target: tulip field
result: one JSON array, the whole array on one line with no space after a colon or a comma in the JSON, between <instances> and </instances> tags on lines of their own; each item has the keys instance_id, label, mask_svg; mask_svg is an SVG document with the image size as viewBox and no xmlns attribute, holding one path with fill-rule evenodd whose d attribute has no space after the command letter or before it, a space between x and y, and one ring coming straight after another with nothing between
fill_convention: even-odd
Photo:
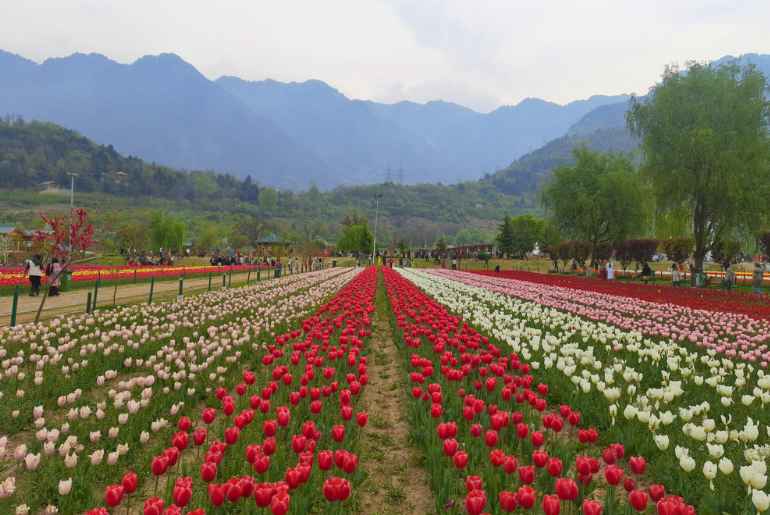
<instances>
[{"instance_id":1,"label":"tulip field","mask_svg":"<svg viewBox=\"0 0 770 515\"><path fill-rule=\"evenodd\" d=\"M398 445L415 446L437 513L471 514L754 514L769 510L766 461L770 454L770 348L770 323L762 301L746 297L687 297L688 293L658 291L566 282L534 274L492 274L369 267L327 269L211 292L167 303L119 307L0 330L0 514L252 514L361 513L359 498L370 486L361 439L378 406L361 403L362 392L379 386L367 369L377 347L395 345L400 386L392 393L410 426L410 439ZM375 322L388 326L393 338L372 335Z\"/></svg>"}]
</instances>

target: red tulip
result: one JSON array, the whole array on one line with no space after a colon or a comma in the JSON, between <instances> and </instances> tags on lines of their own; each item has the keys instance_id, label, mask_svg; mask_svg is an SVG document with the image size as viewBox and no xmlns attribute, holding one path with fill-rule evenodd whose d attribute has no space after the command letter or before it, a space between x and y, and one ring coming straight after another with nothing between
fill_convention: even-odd
<instances>
[{"instance_id":1,"label":"red tulip","mask_svg":"<svg viewBox=\"0 0 770 515\"><path fill-rule=\"evenodd\" d=\"M225 438L225 442L229 445L234 445L237 441L240 434L240 429L236 426L231 426L226 429L224 433Z\"/></svg>"},{"instance_id":2,"label":"red tulip","mask_svg":"<svg viewBox=\"0 0 770 515\"><path fill-rule=\"evenodd\" d=\"M457 451L453 456L453 460L454 466L458 469L464 469L468 462L468 454L464 451Z\"/></svg>"},{"instance_id":3,"label":"red tulip","mask_svg":"<svg viewBox=\"0 0 770 515\"><path fill-rule=\"evenodd\" d=\"M465 502L466 510L469 515L479 515L482 513L487 501L486 493L482 490L471 490L466 496Z\"/></svg>"},{"instance_id":4,"label":"red tulip","mask_svg":"<svg viewBox=\"0 0 770 515\"><path fill-rule=\"evenodd\" d=\"M485 444L489 447L494 447L497 445L498 441L498 435L497 431L493 430L487 430L485 434Z\"/></svg>"},{"instance_id":5,"label":"red tulip","mask_svg":"<svg viewBox=\"0 0 770 515\"><path fill-rule=\"evenodd\" d=\"M633 473L641 475L644 474L646 467L646 461L643 457L639 456L636 456L629 458L629 465Z\"/></svg>"},{"instance_id":6,"label":"red tulip","mask_svg":"<svg viewBox=\"0 0 770 515\"><path fill-rule=\"evenodd\" d=\"M506 456L504 460L502 465L503 469L506 474L513 474L517 469L518 464L517 459L513 456Z\"/></svg>"},{"instance_id":7,"label":"red tulip","mask_svg":"<svg viewBox=\"0 0 770 515\"><path fill-rule=\"evenodd\" d=\"M207 435L207 430L204 428L199 428L194 431L193 436L193 440L196 446L200 446L206 441Z\"/></svg>"},{"instance_id":8,"label":"red tulip","mask_svg":"<svg viewBox=\"0 0 770 515\"><path fill-rule=\"evenodd\" d=\"M205 462L201 464L200 471L200 476L202 481L208 483L214 480L216 476L217 472L217 464L212 462Z\"/></svg>"},{"instance_id":9,"label":"red tulip","mask_svg":"<svg viewBox=\"0 0 770 515\"><path fill-rule=\"evenodd\" d=\"M154 457L151 463L151 470L153 475L158 476L163 475L167 469L168 465L168 459L163 455Z\"/></svg>"},{"instance_id":10,"label":"red tulip","mask_svg":"<svg viewBox=\"0 0 770 515\"><path fill-rule=\"evenodd\" d=\"M191 420L186 416L182 416L178 421L177 428L181 431L187 432L191 428L192 424Z\"/></svg>"},{"instance_id":11,"label":"red tulip","mask_svg":"<svg viewBox=\"0 0 770 515\"><path fill-rule=\"evenodd\" d=\"M331 450L318 451L318 465L320 469L325 471L330 470L333 465L333 454Z\"/></svg>"},{"instance_id":12,"label":"red tulip","mask_svg":"<svg viewBox=\"0 0 770 515\"><path fill-rule=\"evenodd\" d=\"M157 497L152 497L145 500L143 507L143 515L162 515L163 510L164 506L164 501Z\"/></svg>"},{"instance_id":13,"label":"red tulip","mask_svg":"<svg viewBox=\"0 0 770 515\"><path fill-rule=\"evenodd\" d=\"M549 475L553 477L557 477L561 475L563 469L563 465L561 460L557 458L550 458L546 465L546 469Z\"/></svg>"},{"instance_id":14,"label":"red tulip","mask_svg":"<svg viewBox=\"0 0 770 515\"><path fill-rule=\"evenodd\" d=\"M639 490L632 490L629 495L629 499L630 503L634 509L640 512L645 511L647 507L648 502L648 498L647 494L643 491Z\"/></svg>"},{"instance_id":15,"label":"red tulip","mask_svg":"<svg viewBox=\"0 0 770 515\"><path fill-rule=\"evenodd\" d=\"M216 416L216 410L213 408L207 408L203 410L202 417L203 421L207 424L211 424L214 420Z\"/></svg>"},{"instance_id":16,"label":"red tulip","mask_svg":"<svg viewBox=\"0 0 770 515\"><path fill-rule=\"evenodd\" d=\"M665 496L665 487L660 484L651 484L648 489L650 496L653 501L657 502Z\"/></svg>"},{"instance_id":17,"label":"red tulip","mask_svg":"<svg viewBox=\"0 0 770 515\"><path fill-rule=\"evenodd\" d=\"M530 484L534 482L535 472L533 466L523 466L518 468L518 472L520 481L525 484Z\"/></svg>"},{"instance_id":18,"label":"red tulip","mask_svg":"<svg viewBox=\"0 0 770 515\"><path fill-rule=\"evenodd\" d=\"M270 505L271 511L273 515L285 515L289 511L290 501L290 497L288 493L284 491L277 492L272 498Z\"/></svg>"},{"instance_id":19,"label":"red tulip","mask_svg":"<svg viewBox=\"0 0 770 515\"><path fill-rule=\"evenodd\" d=\"M513 492L507 491L502 491L499 495L499 504L501 509L506 512L512 512L516 510L517 504L516 496Z\"/></svg>"},{"instance_id":20,"label":"red tulip","mask_svg":"<svg viewBox=\"0 0 770 515\"><path fill-rule=\"evenodd\" d=\"M446 456L454 456L458 449L458 442L454 438L450 438L443 441L443 451Z\"/></svg>"},{"instance_id":21,"label":"red tulip","mask_svg":"<svg viewBox=\"0 0 770 515\"><path fill-rule=\"evenodd\" d=\"M188 432L180 432L174 434L172 438L172 445L181 451L187 448L189 441Z\"/></svg>"},{"instance_id":22,"label":"red tulip","mask_svg":"<svg viewBox=\"0 0 770 515\"><path fill-rule=\"evenodd\" d=\"M345 425L336 425L332 427L331 433L332 439L337 442L341 442L344 440L345 432Z\"/></svg>"},{"instance_id":23,"label":"red tulip","mask_svg":"<svg viewBox=\"0 0 770 515\"><path fill-rule=\"evenodd\" d=\"M108 485L105 489L104 499L106 504L111 507L114 507L119 505L123 497L124 490L122 485L111 484L113 485Z\"/></svg>"},{"instance_id":24,"label":"red tulip","mask_svg":"<svg viewBox=\"0 0 770 515\"><path fill-rule=\"evenodd\" d=\"M365 412L359 412L356 416L356 422L359 427L363 427L367 425L368 419L368 414Z\"/></svg>"},{"instance_id":25,"label":"red tulip","mask_svg":"<svg viewBox=\"0 0 770 515\"><path fill-rule=\"evenodd\" d=\"M535 490L528 486L523 486L518 489L516 495L517 501L520 506L525 509L531 509L534 505L536 498L536 494Z\"/></svg>"},{"instance_id":26,"label":"red tulip","mask_svg":"<svg viewBox=\"0 0 770 515\"><path fill-rule=\"evenodd\" d=\"M323 493L326 499L331 502L338 501L343 501L347 499L351 492L351 487L349 481L343 478L335 477L334 476L325 480L323 484Z\"/></svg>"},{"instance_id":27,"label":"red tulip","mask_svg":"<svg viewBox=\"0 0 770 515\"><path fill-rule=\"evenodd\" d=\"M597 501L593 500L589 500L585 499L582 505L582 515L602 515L603 507L601 503Z\"/></svg>"},{"instance_id":28,"label":"red tulip","mask_svg":"<svg viewBox=\"0 0 770 515\"><path fill-rule=\"evenodd\" d=\"M275 491L272 485L268 484L255 485L254 494L256 505L259 507L266 507L270 505L273 496Z\"/></svg>"},{"instance_id":29,"label":"red tulip","mask_svg":"<svg viewBox=\"0 0 770 515\"><path fill-rule=\"evenodd\" d=\"M467 476L465 479L466 492L470 492L474 490L483 490L483 481L481 477L477 476Z\"/></svg>"},{"instance_id":30,"label":"red tulip","mask_svg":"<svg viewBox=\"0 0 770 515\"><path fill-rule=\"evenodd\" d=\"M534 451L532 454L532 460L535 466L541 468L545 466L549 458L548 453L544 451Z\"/></svg>"},{"instance_id":31,"label":"red tulip","mask_svg":"<svg viewBox=\"0 0 770 515\"><path fill-rule=\"evenodd\" d=\"M121 481L121 484L125 493L130 494L136 491L137 486L138 482L138 477L136 473L131 471L125 473Z\"/></svg>"},{"instance_id":32,"label":"red tulip","mask_svg":"<svg viewBox=\"0 0 770 515\"><path fill-rule=\"evenodd\" d=\"M624 473L622 469L614 465L609 465L605 470L605 478L608 484L612 486L616 486L620 483L623 478Z\"/></svg>"},{"instance_id":33,"label":"red tulip","mask_svg":"<svg viewBox=\"0 0 770 515\"><path fill-rule=\"evenodd\" d=\"M560 512L560 498L556 495L544 495L542 503L542 507L545 515L558 515Z\"/></svg>"},{"instance_id":34,"label":"red tulip","mask_svg":"<svg viewBox=\"0 0 770 515\"><path fill-rule=\"evenodd\" d=\"M578 487L574 480L567 478L560 478L556 480L555 487L556 492L559 498L563 500L573 500L577 499L579 492Z\"/></svg>"}]
</instances>

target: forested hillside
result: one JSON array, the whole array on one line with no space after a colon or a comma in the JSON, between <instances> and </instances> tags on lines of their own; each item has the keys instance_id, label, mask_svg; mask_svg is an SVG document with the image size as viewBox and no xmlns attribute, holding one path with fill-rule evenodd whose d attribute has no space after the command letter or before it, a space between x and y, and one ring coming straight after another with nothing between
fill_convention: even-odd
<instances>
[{"instance_id":1,"label":"forested hillside","mask_svg":"<svg viewBox=\"0 0 770 515\"><path fill-rule=\"evenodd\" d=\"M437 236L464 233L468 242L480 238L478 231L491 231L504 215L530 209L518 197L502 194L491 185L477 181L452 185L431 184L403 185L392 183L340 188L324 192L314 187L302 193L265 187L248 178L244 180L211 171L182 171L145 162L139 158L122 156L111 146L98 145L75 132L50 123L28 122L18 119L0 120L0 188L7 190L25 190L25 194L7 196L10 208L0 223L11 223L35 219L34 213L49 203L57 206L58 200L33 193L49 182L61 188L70 188L70 173L77 173L76 188L78 203L85 202L97 210L120 206L123 210L155 206L186 213L190 218L203 217L223 218L227 214L252 217L280 232L310 233L329 239L335 238L339 224L345 216L355 213L372 218L375 196L381 194L380 227L386 236L395 225L402 227L399 236L414 242L433 241ZM30 209L17 211L27 204Z\"/></svg>"}]
</instances>

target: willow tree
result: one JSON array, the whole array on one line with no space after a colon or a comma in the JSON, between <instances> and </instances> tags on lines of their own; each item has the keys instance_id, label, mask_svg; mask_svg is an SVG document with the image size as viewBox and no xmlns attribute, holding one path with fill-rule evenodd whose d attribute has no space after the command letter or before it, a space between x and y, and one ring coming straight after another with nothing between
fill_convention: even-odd
<instances>
[{"instance_id":1,"label":"willow tree","mask_svg":"<svg viewBox=\"0 0 770 515\"><path fill-rule=\"evenodd\" d=\"M658 209L664 212L684 210L690 222L694 244L693 257L696 270L702 273L704 257L719 241L738 230L756 230L767 212L770 189L770 141L767 133L770 110L765 98L766 82L764 76L752 67L741 68L733 64L717 67L691 63L684 71L673 67L666 68L661 82L653 88L646 99L633 99L627 118L629 128L642 139L643 172L651 181Z\"/></svg>"},{"instance_id":2,"label":"willow tree","mask_svg":"<svg viewBox=\"0 0 770 515\"><path fill-rule=\"evenodd\" d=\"M644 184L630 160L623 155L597 153L584 148L579 148L574 151L576 162L573 166L564 166L557 168L543 190L543 201L547 211L563 236L587 242L591 256L595 259L597 247L623 240L642 231L645 225L647 209Z\"/></svg>"}]
</instances>

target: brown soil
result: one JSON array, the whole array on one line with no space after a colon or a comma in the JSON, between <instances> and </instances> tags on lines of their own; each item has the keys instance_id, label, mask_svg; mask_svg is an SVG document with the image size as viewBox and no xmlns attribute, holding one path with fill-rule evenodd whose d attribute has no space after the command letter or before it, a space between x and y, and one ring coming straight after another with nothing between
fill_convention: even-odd
<instances>
[{"instance_id":1,"label":"brown soil","mask_svg":"<svg viewBox=\"0 0 770 515\"><path fill-rule=\"evenodd\" d=\"M357 514L435 514L435 502L429 486L427 472L420 466L421 456L409 441L409 427L405 410L407 403L404 375L398 362L399 356L394 342L386 304L378 301L378 308L371 345L374 351L369 354L369 383L364 390L362 401L369 414L369 421L362 435L361 465L366 474L366 478L360 487L360 493L357 500Z\"/></svg>"}]
</instances>

